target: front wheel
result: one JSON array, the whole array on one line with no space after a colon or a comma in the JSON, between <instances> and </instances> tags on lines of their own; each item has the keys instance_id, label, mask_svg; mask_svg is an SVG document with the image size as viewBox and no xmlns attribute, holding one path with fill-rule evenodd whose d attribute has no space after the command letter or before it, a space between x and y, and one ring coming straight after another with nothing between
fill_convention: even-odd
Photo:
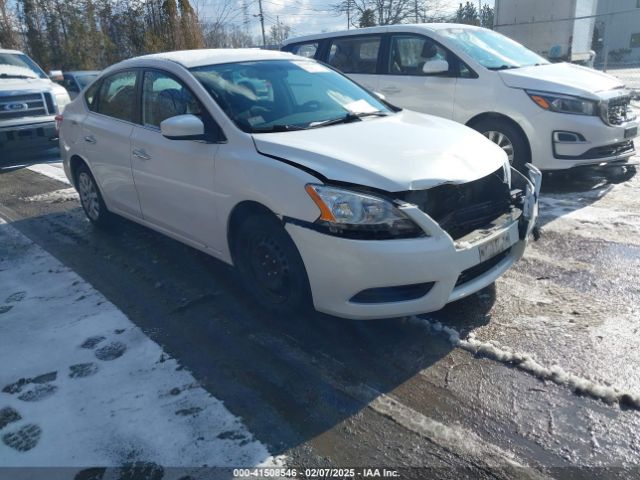
<instances>
[{"instance_id":1,"label":"front wheel","mask_svg":"<svg viewBox=\"0 0 640 480\"><path fill-rule=\"evenodd\" d=\"M248 291L261 306L275 314L291 314L309 309L311 302L311 297L308 279L302 259L294 243L276 217L262 214L248 217L240 225L234 235L234 261L241 277Z\"/></svg>"},{"instance_id":2,"label":"front wheel","mask_svg":"<svg viewBox=\"0 0 640 480\"><path fill-rule=\"evenodd\" d=\"M470 126L475 129L501 148L507 155L510 164L520 172L525 173L525 164L531 161L529 148L526 140L523 134L509 122L499 119L485 119Z\"/></svg>"},{"instance_id":3,"label":"front wheel","mask_svg":"<svg viewBox=\"0 0 640 480\"><path fill-rule=\"evenodd\" d=\"M80 165L76 172L76 185L82 207L89 220L95 225L101 227L106 227L110 222L111 218L111 214L107 209L95 180L89 169L86 165Z\"/></svg>"}]
</instances>

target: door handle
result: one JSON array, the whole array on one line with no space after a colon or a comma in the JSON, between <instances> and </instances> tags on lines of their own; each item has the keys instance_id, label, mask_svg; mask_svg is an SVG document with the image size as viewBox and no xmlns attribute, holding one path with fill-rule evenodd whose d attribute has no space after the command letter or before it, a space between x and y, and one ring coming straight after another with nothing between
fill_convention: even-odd
<instances>
[{"instance_id":1,"label":"door handle","mask_svg":"<svg viewBox=\"0 0 640 480\"><path fill-rule=\"evenodd\" d=\"M84 137L85 142L92 144L96 144L97 142L96 138L92 135L89 135Z\"/></svg>"},{"instance_id":2,"label":"door handle","mask_svg":"<svg viewBox=\"0 0 640 480\"><path fill-rule=\"evenodd\" d=\"M150 160L152 156L148 155L144 149L134 149L132 152L133 156L134 156L142 160Z\"/></svg>"},{"instance_id":3,"label":"door handle","mask_svg":"<svg viewBox=\"0 0 640 480\"><path fill-rule=\"evenodd\" d=\"M381 91L385 93L397 93L401 91L401 89L397 87L391 86L387 86L389 87L385 87L381 88Z\"/></svg>"}]
</instances>

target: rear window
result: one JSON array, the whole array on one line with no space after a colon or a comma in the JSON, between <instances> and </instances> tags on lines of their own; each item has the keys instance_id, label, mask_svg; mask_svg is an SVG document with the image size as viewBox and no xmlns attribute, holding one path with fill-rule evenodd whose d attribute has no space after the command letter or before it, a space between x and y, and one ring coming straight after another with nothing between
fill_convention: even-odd
<instances>
[{"instance_id":1,"label":"rear window","mask_svg":"<svg viewBox=\"0 0 640 480\"><path fill-rule=\"evenodd\" d=\"M361 37L338 38L332 40L330 45L328 63L334 67L345 73L349 73L372 74L376 72L377 63L381 40L380 36L359 36Z\"/></svg>"}]
</instances>

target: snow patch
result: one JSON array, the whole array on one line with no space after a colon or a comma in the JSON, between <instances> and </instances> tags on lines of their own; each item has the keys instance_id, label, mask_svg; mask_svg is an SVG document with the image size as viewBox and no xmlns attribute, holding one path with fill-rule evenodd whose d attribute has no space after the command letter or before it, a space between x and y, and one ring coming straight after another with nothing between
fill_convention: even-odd
<instances>
[{"instance_id":1,"label":"snow patch","mask_svg":"<svg viewBox=\"0 0 640 480\"><path fill-rule=\"evenodd\" d=\"M0 355L0 467L117 467L134 461L174 467L247 467L283 464L284 457L272 457L265 446L253 437L239 418L231 414L221 401L210 395L193 377L89 284L11 226L0 220L0 325L2 343Z\"/></svg>"},{"instance_id":2,"label":"snow patch","mask_svg":"<svg viewBox=\"0 0 640 480\"><path fill-rule=\"evenodd\" d=\"M36 172L54 179L67 184L71 184L65 174L63 166L61 162L57 162L55 163L37 164L28 166L27 169Z\"/></svg>"},{"instance_id":3,"label":"snow patch","mask_svg":"<svg viewBox=\"0 0 640 480\"><path fill-rule=\"evenodd\" d=\"M62 203L67 201L78 200L78 194L74 188L66 188L42 194L35 195L30 197L25 197L23 200L30 202Z\"/></svg>"},{"instance_id":4,"label":"snow patch","mask_svg":"<svg viewBox=\"0 0 640 480\"><path fill-rule=\"evenodd\" d=\"M617 403L622 405L640 409L640 393L626 392L614 387L598 384L592 381L567 372L558 365L546 366L540 363L530 354L513 351L510 347L500 345L495 342L487 342L476 339L474 334L470 333L464 340L458 331L439 322L417 317L411 317L411 320L427 327L430 331L446 335L452 345L474 354L479 354L496 361L509 364L529 373L542 380L548 380L560 385L567 386L574 392L587 395L610 404Z\"/></svg>"}]
</instances>

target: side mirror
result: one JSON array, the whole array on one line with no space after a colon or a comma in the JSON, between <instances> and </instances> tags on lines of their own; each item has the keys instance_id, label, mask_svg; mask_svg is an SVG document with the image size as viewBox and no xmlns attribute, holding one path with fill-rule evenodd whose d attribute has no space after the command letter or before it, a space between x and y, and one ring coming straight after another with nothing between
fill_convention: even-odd
<instances>
[{"instance_id":1,"label":"side mirror","mask_svg":"<svg viewBox=\"0 0 640 480\"><path fill-rule=\"evenodd\" d=\"M426 61L423 66L422 70L424 74L431 75L446 73L449 71L449 63L445 60L438 59L436 60Z\"/></svg>"},{"instance_id":2,"label":"side mirror","mask_svg":"<svg viewBox=\"0 0 640 480\"><path fill-rule=\"evenodd\" d=\"M386 101L386 96L379 92L375 91L373 92L375 96L384 101L385 99Z\"/></svg>"},{"instance_id":3,"label":"side mirror","mask_svg":"<svg viewBox=\"0 0 640 480\"><path fill-rule=\"evenodd\" d=\"M63 72L60 70L51 70L49 73L49 77L53 80L62 80L63 78Z\"/></svg>"},{"instance_id":4,"label":"side mirror","mask_svg":"<svg viewBox=\"0 0 640 480\"><path fill-rule=\"evenodd\" d=\"M161 134L165 137L172 140L204 140L204 124L199 118L191 114L185 114L171 117L161 122L160 126Z\"/></svg>"}]
</instances>

